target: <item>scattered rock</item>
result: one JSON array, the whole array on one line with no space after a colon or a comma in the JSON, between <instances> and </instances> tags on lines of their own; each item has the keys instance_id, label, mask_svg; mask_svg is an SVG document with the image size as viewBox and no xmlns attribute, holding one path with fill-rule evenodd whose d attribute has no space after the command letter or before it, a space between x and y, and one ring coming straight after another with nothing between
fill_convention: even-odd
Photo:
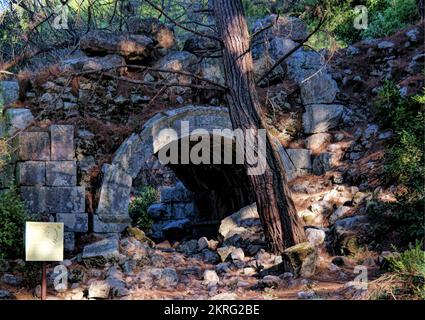
<instances>
[{"instance_id":1,"label":"scattered rock","mask_svg":"<svg viewBox=\"0 0 425 320\"><path fill-rule=\"evenodd\" d=\"M292 270L295 276L310 277L314 275L316 267L317 252L314 246L308 242L305 242L286 249L283 254L284 260Z\"/></svg>"},{"instance_id":2,"label":"scattered rock","mask_svg":"<svg viewBox=\"0 0 425 320\"><path fill-rule=\"evenodd\" d=\"M217 274L214 270L205 270L204 274L203 275L204 284L205 284L209 287L214 286L218 284L220 280Z\"/></svg>"},{"instance_id":3,"label":"scattered rock","mask_svg":"<svg viewBox=\"0 0 425 320\"><path fill-rule=\"evenodd\" d=\"M333 212L329 219L329 223L332 224L333 224L339 219L345 216L345 214L351 210L351 208L347 206L340 206Z\"/></svg>"},{"instance_id":4,"label":"scattered rock","mask_svg":"<svg viewBox=\"0 0 425 320\"><path fill-rule=\"evenodd\" d=\"M265 277L260 280L258 284L263 287L273 288L277 288L281 282L281 279L277 276L270 275L266 275Z\"/></svg>"},{"instance_id":5,"label":"scattered rock","mask_svg":"<svg viewBox=\"0 0 425 320\"><path fill-rule=\"evenodd\" d=\"M0 300L8 300L13 299L15 298L13 294L9 291L4 289L0 289Z\"/></svg>"},{"instance_id":6,"label":"scattered rock","mask_svg":"<svg viewBox=\"0 0 425 320\"><path fill-rule=\"evenodd\" d=\"M233 261L240 260L238 261L243 261L245 257L244 251L240 248L234 248L230 254Z\"/></svg>"},{"instance_id":7,"label":"scattered rock","mask_svg":"<svg viewBox=\"0 0 425 320\"><path fill-rule=\"evenodd\" d=\"M312 299L315 297L315 292L312 290L308 290L310 291L301 291L297 293L298 300L299 299L305 300Z\"/></svg>"},{"instance_id":8,"label":"scattered rock","mask_svg":"<svg viewBox=\"0 0 425 320\"><path fill-rule=\"evenodd\" d=\"M187 255L191 255L197 252L198 252L198 241L196 240L191 240L183 243L179 246L177 250Z\"/></svg>"},{"instance_id":9,"label":"scattered rock","mask_svg":"<svg viewBox=\"0 0 425 320\"><path fill-rule=\"evenodd\" d=\"M209 247L209 243L207 238L205 237L200 237L202 238L198 239L198 250L201 251L204 249Z\"/></svg>"},{"instance_id":10,"label":"scattered rock","mask_svg":"<svg viewBox=\"0 0 425 320\"><path fill-rule=\"evenodd\" d=\"M237 300L237 295L234 293L219 293L221 294L214 295L214 296L209 299L211 300Z\"/></svg>"},{"instance_id":11,"label":"scattered rock","mask_svg":"<svg viewBox=\"0 0 425 320\"><path fill-rule=\"evenodd\" d=\"M111 288L108 282L106 281L93 281L90 285L89 289L88 290L88 298L91 299L108 299Z\"/></svg>"},{"instance_id":12,"label":"scattered rock","mask_svg":"<svg viewBox=\"0 0 425 320\"><path fill-rule=\"evenodd\" d=\"M311 228L307 228L305 232L308 240L312 245L317 246L321 245L324 242L326 235L324 231L319 229Z\"/></svg>"},{"instance_id":13,"label":"scattered rock","mask_svg":"<svg viewBox=\"0 0 425 320\"><path fill-rule=\"evenodd\" d=\"M13 275L14 274L5 273L1 278L1 282L2 282L11 286L17 287L20 286L23 280L21 276Z\"/></svg>"}]
</instances>

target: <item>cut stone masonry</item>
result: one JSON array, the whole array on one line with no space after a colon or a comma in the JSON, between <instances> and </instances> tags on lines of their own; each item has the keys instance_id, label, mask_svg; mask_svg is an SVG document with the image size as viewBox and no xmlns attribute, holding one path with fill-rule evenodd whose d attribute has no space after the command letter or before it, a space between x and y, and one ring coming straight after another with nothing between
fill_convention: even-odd
<instances>
[{"instance_id":1,"label":"cut stone masonry","mask_svg":"<svg viewBox=\"0 0 425 320\"><path fill-rule=\"evenodd\" d=\"M49 216L51 221L63 222L65 234L65 249L69 251L75 250L75 233L88 232L88 215L85 211L85 188L77 185L77 166L75 158L74 141L74 127L70 125L51 125L48 132L23 132L18 135L18 157L16 167L16 174L18 186L20 187L21 195L27 207L30 216L41 214Z\"/></svg>"}]
</instances>

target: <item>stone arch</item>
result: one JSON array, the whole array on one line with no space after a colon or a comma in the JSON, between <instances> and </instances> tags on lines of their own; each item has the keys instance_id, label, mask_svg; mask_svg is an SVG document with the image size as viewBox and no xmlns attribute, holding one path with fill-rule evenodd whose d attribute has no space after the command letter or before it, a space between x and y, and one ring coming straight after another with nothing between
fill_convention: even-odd
<instances>
[{"instance_id":1,"label":"stone arch","mask_svg":"<svg viewBox=\"0 0 425 320\"><path fill-rule=\"evenodd\" d=\"M189 132L198 129L206 130L212 136L218 130L232 129L227 107L219 107L190 105L181 108L159 113L145 123L141 132L128 137L116 152L112 162L104 168L104 173L97 210L93 222L94 233L115 233L120 232L129 224L130 220L128 213L132 183L141 170L149 170L162 165L153 155L171 143L177 143L182 138L181 125L183 121L187 121ZM208 218L221 219L226 212L229 214L243 206L251 203L253 199L246 175L241 165L202 165L198 166L188 165L169 165L177 177L192 191L196 192L198 196L195 200L200 207L200 212L204 214L204 220L208 220ZM170 128L174 129L178 134L174 141L164 140L160 134L161 130Z\"/></svg>"}]
</instances>

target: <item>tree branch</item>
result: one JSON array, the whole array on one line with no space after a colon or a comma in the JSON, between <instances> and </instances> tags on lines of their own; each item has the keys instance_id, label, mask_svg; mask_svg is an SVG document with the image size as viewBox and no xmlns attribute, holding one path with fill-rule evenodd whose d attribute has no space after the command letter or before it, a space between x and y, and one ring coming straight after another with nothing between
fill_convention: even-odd
<instances>
[{"instance_id":1,"label":"tree branch","mask_svg":"<svg viewBox=\"0 0 425 320\"><path fill-rule=\"evenodd\" d=\"M182 29L186 31L190 32L199 36L208 38L219 42L222 43L221 39L212 35L208 35L189 28L183 25L172 18L166 13L165 13L163 9L154 4L151 0L145 0L148 4L156 10L158 11L166 18L171 22Z\"/></svg>"}]
</instances>

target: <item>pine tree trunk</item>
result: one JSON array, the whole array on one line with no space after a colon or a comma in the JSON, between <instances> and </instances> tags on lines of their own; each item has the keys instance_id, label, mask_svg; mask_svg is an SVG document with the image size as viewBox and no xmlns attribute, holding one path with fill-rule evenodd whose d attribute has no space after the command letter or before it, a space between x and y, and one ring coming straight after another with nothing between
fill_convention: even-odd
<instances>
[{"instance_id":1,"label":"pine tree trunk","mask_svg":"<svg viewBox=\"0 0 425 320\"><path fill-rule=\"evenodd\" d=\"M223 57L226 81L229 88L227 95L231 120L234 129L239 128L243 130L250 129L256 130L265 128L262 121L259 101L256 90L253 72L253 62L251 52L244 54L249 47L249 36L248 29L241 0L214 0L214 12L216 20L217 29L223 42ZM255 193L258 210L265 234L271 250L276 253L282 253L284 249L300 242L304 241L305 237L301 222L298 217L293 203L290 197L290 192L287 185L282 162L268 135L267 137L266 155L267 163L264 174L249 176L250 183ZM249 165L245 162L245 168L248 169Z\"/></svg>"}]
</instances>

